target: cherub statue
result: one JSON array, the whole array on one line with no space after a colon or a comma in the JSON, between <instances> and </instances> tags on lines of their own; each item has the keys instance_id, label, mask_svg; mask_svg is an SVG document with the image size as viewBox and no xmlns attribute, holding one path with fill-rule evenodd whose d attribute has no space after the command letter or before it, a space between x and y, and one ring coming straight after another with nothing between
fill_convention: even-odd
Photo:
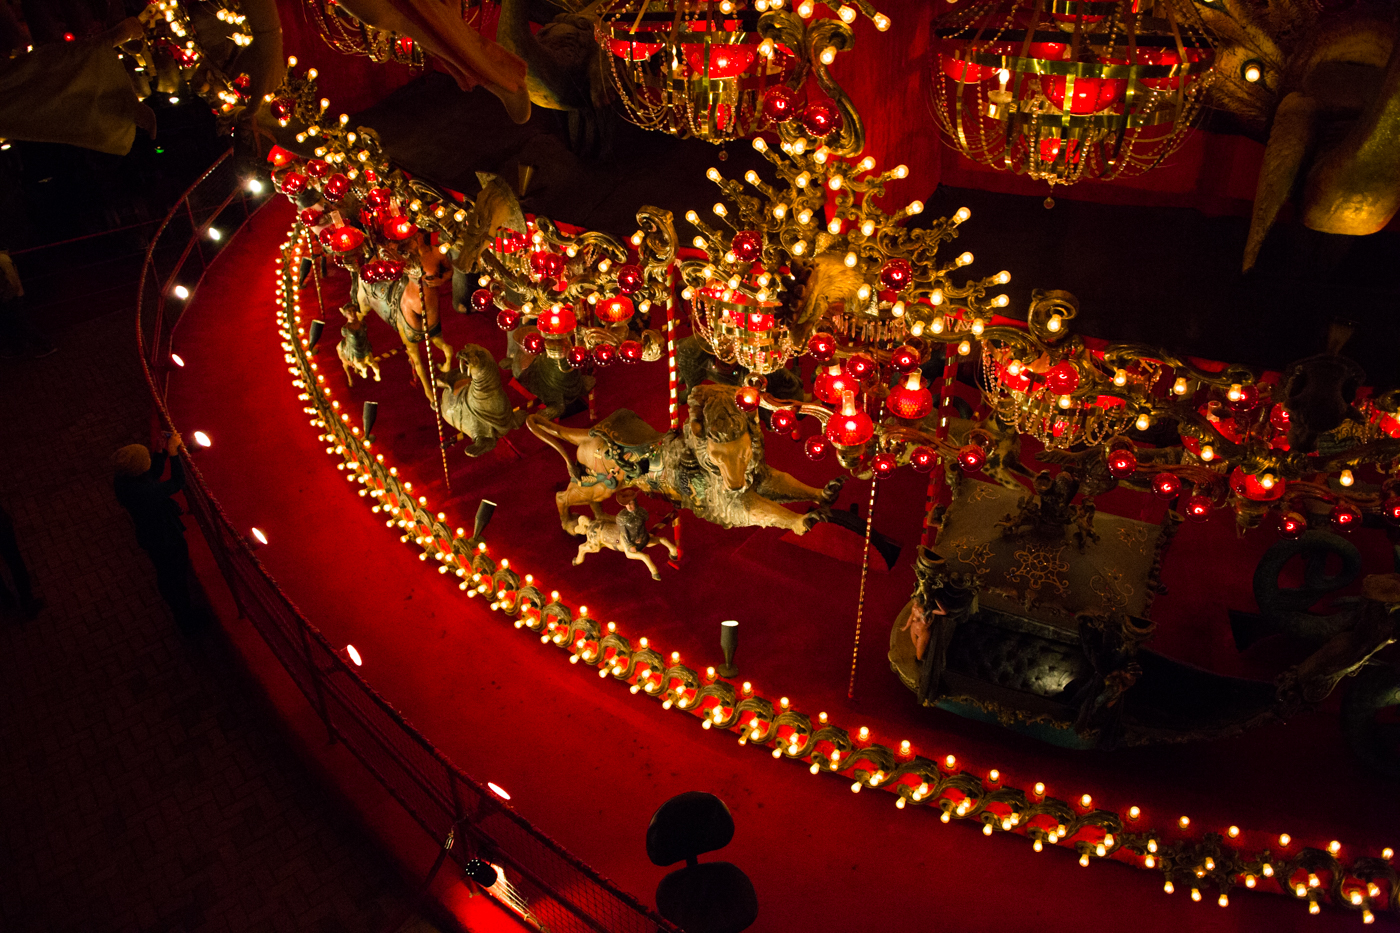
<instances>
[{"instance_id":1,"label":"cherub statue","mask_svg":"<svg viewBox=\"0 0 1400 933\"><path fill-rule=\"evenodd\" d=\"M380 368L369 341L368 331L364 319L367 311L360 309L356 304L350 303L340 309L347 322L341 328L342 339L337 347L337 355L341 361L348 383L352 382L351 372L352 368L363 378L368 378L368 372L372 369L374 381L380 381Z\"/></svg>"},{"instance_id":2,"label":"cherub statue","mask_svg":"<svg viewBox=\"0 0 1400 933\"><path fill-rule=\"evenodd\" d=\"M585 536L584 542L580 544L574 564L581 565L587 554L596 553L605 548L622 552L628 559L641 561L649 570L653 579L661 580L659 570L644 549L660 544L664 546L672 558L678 554L675 544L665 537L650 534L647 527L648 513L637 502L637 489L624 487L614 498L624 506L619 515L599 518L579 517L577 527Z\"/></svg>"},{"instance_id":3,"label":"cherub statue","mask_svg":"<svg viewBox=\"0 0 1400 933\"><path fill-rule=\"evenodd\" d=\"M945 559L927 547L921 547L916 567L917 582L909 618L904 628L910 632L920 669L917 692L922 701L931 702L942 694L942 675L947 663L947 653L958 624L977 611L977 598L970 575L947 571Z\"/></svg>"},{"instance_id":4,"label":"cherub statue","mask_svg":"<svg viewBox=\"0 0 1400 933\"><path fill-rule=\"evenodd\" d=\"M439 377L438 382L443 389L440 406L443 419L472 440L463 452L470 457L478 457L494 449L500 437L524 423L526 413L513 409L503 389L500 371L491 354L480 345L468 344L457 353L458 370Z\"/></svg>"}]
</instances>

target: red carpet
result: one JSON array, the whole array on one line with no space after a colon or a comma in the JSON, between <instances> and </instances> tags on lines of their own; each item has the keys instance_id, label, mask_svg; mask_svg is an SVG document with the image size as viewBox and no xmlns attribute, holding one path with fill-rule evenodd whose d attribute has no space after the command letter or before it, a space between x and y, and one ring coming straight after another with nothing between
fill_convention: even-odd
<instances>
[{"instance_id":1,"label":"red carpet","mask_svg":"<svg viewBox=\"0 0 1400 933\"><path fill-rule=\"evenodd\" d=\"M1160 874L1112 864L1081 868L1069 852L1034 853L1025 837L982 836L971 824L942 825L928 808L895 809L892 794L849 792L845 783L749 748L575 666L435 574L389 531L333 466L297 401L276 332L273 263L292 211L283 201L263 210L224 250L174 338L187 367L171 376L170 403L181 431L209 431L215 446L196 455L213 491L236 524L265 528L272 543L258 554L299 607L336 643L353 642L365 657L365 677L470 775L507 787L518 809L585 860L648 902L663 873L644 858L643 834L652 810L676 792L713 791L730 804L738 829L734 843L717 856L748 871L763 905L756 931L856 927L927 930L1122 929L1321 929L1361 923L1333 909L1310 919L1300 902L1234 890L1229 908L1162 892ZM860 568L782 541L780 530L724 530L685 519L686 562L655 584L640 566L607 551L571 567L576 544L558 529L552 493L566 475L559 457L523 431L510 435L523 458L504 445L476 463L450 451L453 497L445 492L431 416L401 352L383 363L384 382L359 382L347 392L334 357L344 276L329 283L321 369L344 409L357 417L361 399L380 401L377 446L454 525L468 525L481 496L500 503L487 536L493 554L634 638L643 634L693 667L719 663L718 620L742 620L738 667L765 696L788 695L800 711L827 711L835 723L891 746L905 738L930 758L954 752L969 771L997 769L1017 787L1044 780L1050 793L1068 800L1086 792L1108 810L1142 806L1142 823L1173 837L1177 816L1190 814L1192 836L1238 824L1252 849L1287 831L1297 845L1343 841L1343 856L1377 853L1400 838L1391 787L1356 770L1330 711L1224 742L1107 754L1063 751L914 704L885 661L888 626L912 587L911 559L919 531L924 478L907 470L881 485L876 525L907 547L894 570L870 575L855 703L845 700ZM1238 543L1227 516L1183 528L1167 560L1156 648L1217 670L1272 676L1279 659L1238 659L1230 639L1225 607L1250 608L1249 573L1272 537L1261 531ZM664 427L664 363L601 371L597 404L600 415L625 405ZM450 343L479 342L501 356L505 339L489 319L449 315L444 325ZM835 464L809 464L791 441L770 436L769 461L815 483L835 474ZM1144 505L1128 493L1099 507L1130 514ZM373 321L371 339L380 354L395 346L388 329ZM869 485L851 481L841 503L868 501ZM315 294L302 292L303 318L314 317Z\"/></svg>"}]
</instances>

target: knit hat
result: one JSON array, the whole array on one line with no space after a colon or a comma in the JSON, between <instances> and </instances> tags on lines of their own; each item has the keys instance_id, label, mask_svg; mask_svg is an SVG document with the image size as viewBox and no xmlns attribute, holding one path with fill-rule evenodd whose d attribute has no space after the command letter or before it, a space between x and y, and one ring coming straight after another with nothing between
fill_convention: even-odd
<instances>
[{"instance_id":1,"label":"knit hat","mask_svg":"<svg viewBox=\"0 0 1400 933\"><path fill-rule=\"evenodd\" d=\"M132 477L141 475L149 471L151 467L151 455L149 450L146 446L139 444L133 444L120 448L113 456L113 465L117 475Z\"/></svg>"}]
</instances>

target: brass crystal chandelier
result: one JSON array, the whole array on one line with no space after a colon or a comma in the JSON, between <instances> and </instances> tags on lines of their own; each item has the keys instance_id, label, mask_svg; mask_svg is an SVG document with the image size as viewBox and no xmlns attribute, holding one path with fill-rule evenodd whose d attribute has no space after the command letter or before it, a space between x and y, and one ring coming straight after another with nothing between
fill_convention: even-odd
<instances>
[{"instance_id":1,"label":"brass crystal chandelier","mask_svg":"<svg viewBox=\"0 0 1400 933\"><path fill-rule=\"evenodd\" d=\"M933 57L932 94L935 113L949 144L974 161L1057 184L1139 174L1161 163L1180 144L1200 109L1215 57L1197 15L1187 0L976 0L935 22L939 41Z\"/></svg>"}]
</instances>

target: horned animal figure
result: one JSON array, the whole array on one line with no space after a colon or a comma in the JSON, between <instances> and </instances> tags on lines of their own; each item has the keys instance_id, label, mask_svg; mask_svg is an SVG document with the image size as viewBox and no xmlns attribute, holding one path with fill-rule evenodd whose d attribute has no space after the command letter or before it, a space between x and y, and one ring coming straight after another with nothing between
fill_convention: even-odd
<instances>
[{"instance_id":1,"label":"horned animal figure","mask_svg":"<svg viewBox=\"0 0 1400 933\"><path fill-rule=\"evenodd\" d=\"M378 382L381 378L379 365L370 345L367 328L364 322L364 315L352 304L340 309L348 322L341 328L342 339L337 346L337 356L341 361L347 380L347 384L352 383L352 368L362 378L367 378L372 369L374 381Z\"/></svg>"},{"instance_id":2,"label":"horned animal figure","mask_svg":"<svg viewBox=\"0 0 1400 933\"><path fill-rule=\"evenodd\" d=\"M617 516L592 519L586 516L579 517L577 527L585 536L585 540L580 546L573 562L576 566L583 562L587 554L596 553L605 548L623 553L628 559L641 561L649 570L653 579L661 580L659 570L644 549L661 544L673 558L678 552L674 542L664 537L650 534L647 527L648 513L636 503L637 491L633 488L620 490L615 499L624 507Z\"/></svg>"},{"instance_id":3,"label":"horned animal figure","mask_svg":"<svg viewBox=\"0 0 1400 933\"><path fill-rule=\"evenodd\" d=\"M459 370L438 379L443 390L439 409L444 420L471 439L471 444L463 450L468 457L480 456L494 449L499 439L525 422L525 413L513 409L503 389L499 367L489 351L479 345L468 344L458 352Z\"/></svg>"},{"instance_id":4,"label":"horned animal figure","mask_svg":"<svg viewBox=\"0 0 1400 933\"><path fill-rule=\"evenodd\" d=\"M748 526L779 527L801 535L829 514L827 508L838 496L845 477L837 477L820 490L764 463L762 431L755 418L739 409L732 388L702 385L691 392L688 421L680 431L658 432L630 410L618 410L590 428L566 428L534 414L526 420L531 432L562 455L570 471L569 487L555 496L562 528L572 534L579 534L571 508L589 505L596 518L603 515L600 505L620 489L630 487L688 509L701 518L727 528ZM819 508L804 514L787 509L780 503L814 501ZM571 459L563 444L576 447Z\"/></svg>"},{"instance_id":5,"label":"horned animal figure","mask_svg":"<svg viewBox=\"0 0 1400 933\"><path fill-rule=\"evenodd\" d=\"M526 231L526 222L516 194L503 179L491 173L476 172L481 188L468 211L468 225L462 236L452 244L450 252L452 259L452 286L454 309L460 313L470 313L469 298L474 284L471 275L481 262L482 255L498 235L508 231L524 235Z\"/></svg>"},{"instance_id":6,"label":"horned animal figure","mask_svg":"<svg viewBox=\"0 0 1400 933\"><path fill-rule=\"evenodd\" d=\"M452 369L453 348L441 337L437 290L448 271L446 257L433 247L421 230L404 243L406 268L403 275L392 281L371 283L365 281L353 267L351 297L363 315L372 310L397 333L402 341L416 377L431 403L436 403L434 384L419 346L426 341L441 349L444 355L443 372Z\"/></svg>"}]
</instances>

